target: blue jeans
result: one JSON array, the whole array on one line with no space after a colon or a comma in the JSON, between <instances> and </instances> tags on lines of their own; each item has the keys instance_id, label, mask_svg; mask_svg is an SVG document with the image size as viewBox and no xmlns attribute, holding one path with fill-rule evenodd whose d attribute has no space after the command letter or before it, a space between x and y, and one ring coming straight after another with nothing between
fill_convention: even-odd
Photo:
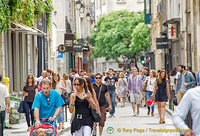
<instances>
[{"instance_id":1,"label":"blue jeans","mask_svg":"<svg viewBox=\"0 0 200 136\"><path fill-rule=\"evenodd\" d=\"M151 96L153 92L150 91L146 91L146 101L149 99L154 99L154 97L151 97ZM154 112L154 106L151 106L152 108L152 112ZM147 105L148 110L150 110L150 106L149 106Z\"/></svg>"},{"instance_id":2,"label":"blue jeans","mask_svg":"<svg viewBox=\"0 0 200 136\"><path fill-rule=\"evenodd\" d=\"M112 110L111 109L110 113L112 116L115 112L115 90L111 90L110 92L109 90L110 98L111 98Z\"/></svg>"},{"instance_id":3,"label":"blue jeans","mask_svg":"<svg viewBox=\"0 0 200 136\"><path fill-rule=\"evenodd\" d=\"M25 111L26 121L29 128L30 126L30 116L29 116L31 113L31 125L35 124L34 123L34 114L32 108L32 106L33 102L26 102L24 103Z\"/></svg>"},{"instance_id":4,"label":"blue jeans","mask_svg":"<svg viewBox=\"0 0 200 136\"><path fill-rule=\"evenodd\" d=\"M1 136L3 136L4 123L5 119L5 110L3 111L1 111L1 123L0 121L1 125Z\"/></svg>"},{"instance_id":5,"label":"blue jeans","mask_svg":"<svg viewBox=\"0 0 200 136\"><path fill-rule=\"evenodd\" d=\"M57 117L57 122L60 123L64 122L64 108L63 106L60 113Z\"/></svg>"}]
</instances>

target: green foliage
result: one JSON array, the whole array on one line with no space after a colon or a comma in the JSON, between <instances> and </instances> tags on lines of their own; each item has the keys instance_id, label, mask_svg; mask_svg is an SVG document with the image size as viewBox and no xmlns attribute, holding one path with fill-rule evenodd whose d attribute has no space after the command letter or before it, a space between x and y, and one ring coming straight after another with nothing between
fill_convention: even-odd
<instances>
[{"instance_id":1,"label":"green foliage","mask_svg":"<svg viewBox=\"0 0 200 136\"><path fill-rule=\"evenodd\" d=\"M9 0L9 3L8 4L11 12L10 16L11 16L12 21L18 21L18 22L22 20L21 14L23 13L22 6L22 0Z\"/></svg>"},{"instance_id":2,"label":"green foliage","mask_svg":"<svg viewBox=\"0 0 200 136\"><path fill-rule=\"evenodd\" d=\"M150 31L148 27L143 23L140 23L140 25L139 23L133 31L132 36L131 34L132 38L130 48L131 51L134 52L139 52L144 51L149 49L150 43Z\"/></svg>"},{"instance_id":3,"label":"green foliage","mask_svg":"<svg viewBox=\"0 0 200 136\"><path fill-rule=\"evenodd\" d=\"M51 13L54 9L52 0L46 0L45 3L46 3L45 6L45 11L47 14L46 13L47 19L47 24L48 28L50 28L51 22L51 15L52 17Z\"/></svg>"},{"instance_id":4,"label":"green foliage","mask_svg":"<svg viewBox=\"0 0 200 136\"><path fill-rule=\"evenodd\" d=\"M140 28L140 23L145 21L144 20L144 14L138 15L134 12L130 12L125 10L123 11L115 11L105 16L101 17L97 23L97 31L92 31L92 40L95 46L94 52L93 53L93 57L104 57L108 60L113 59L117 60L120 56L124 56L128 59L133 59L139 52L139 51L143 50L143 47L146 47L137 42L135 34L140 35L146 34L142 38L145 37L145 40L147 40L146 37L149 33L149 31L144 31L144 33L141 33L141 32L137 30L142 28ZM133 46L134 47L137 46L138 50L133 50Z\"/></svg>"},{"instance_id":5,"label":"green foliage","mask_svg":"<svg viewBox=\"0 0 200 136\"><path fill-rule=\"evenodd\" d=\"M34 17L34 4L32 0L24 0L26 1L22 2L22 10L23 8L22 17L22 22L28 26L31 26L29 27L33 26L33 23L34 19L33 21Z\"/></svg>"},{"instance_id":6,"label":"green foliage","mask_svg":"<svg viewBox=\"0 0 200 136\"><path fill-rule=\"evenodd\" d=\"M51 14L54 9L52 0L35 0L35 4L33 1L34 0L1 0L0 3L0 32L7 28L7 25L8 27L10 21L13 20L11 21L22 23L30 27L32 27L34 22L34 18L42 14L46 14L47 20L47 24L48 28L50 28L51 20Z\"/></svg>"},{"instance_id":7,"label":"green foliage","mask_svg":"<svg viewBox=\"0 0 200 136\"><path fill-rule=\"evenodd\" d=\"M6 29L9 23L10 11L7 1L8 0L1 0L0 3L0 32L1 32L5 29Z\"/></svg>"},{"instance_id":8,"label":"green foliage","mask_svg":"<svg viewBox=\"0 0 200 136\"><path fill-rule=\"evenodd\" d=\"M36 0L35 3L35 12L36 16L40 15L45 12L44 6L45 8L45 3L41 0Z\"/></svg>"}]
</instances>

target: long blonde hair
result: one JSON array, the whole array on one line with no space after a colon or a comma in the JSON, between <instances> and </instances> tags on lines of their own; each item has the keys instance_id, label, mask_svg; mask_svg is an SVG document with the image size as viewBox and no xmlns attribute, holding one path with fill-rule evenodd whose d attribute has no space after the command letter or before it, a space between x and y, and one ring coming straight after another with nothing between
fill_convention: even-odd
<instances>
[{"instance_id":1,"label":"long blonde hair","mask_svg":"<svg viewBox=\"0 0 200 136\"><path fill-rule=\"evenodd\" d=\"M164 76L165 82L168 82L168 76L165 70L161 70L159 73L158 79L159 83L162 83L162 81L161 75L164 71L165 74L165 78Z\"/></svg>"}]
</instances>

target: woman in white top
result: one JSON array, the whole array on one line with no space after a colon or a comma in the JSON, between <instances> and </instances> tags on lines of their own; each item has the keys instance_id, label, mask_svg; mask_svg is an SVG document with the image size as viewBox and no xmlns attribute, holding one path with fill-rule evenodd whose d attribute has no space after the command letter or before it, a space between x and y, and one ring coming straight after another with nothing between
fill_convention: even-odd
<instances>
[{"instance_id":1,"label":"woman in white top","mask_svg":"<svg viewBox=\"0 0 200 136\"><path fill-rule=\"evenodd\" d=\"M151 98L151 96L153 92L155 86L157 73L155 72L157 71L151 70L150 72L150 76L147 77L144 84L147 84L146 91L146 100L151 99L155 100L153 99L155 98ZM151 115L154 116L154 106L155 105L151 106L152 110ZM147 115L151 114L150 113L150 106L147 105L148 111Z\"/></svg>"},{"instance_id":2,"label":"woman in white top","mask_svg":"<svg viewBox=\"0 0 200 136\"><path fill-rule=\"evenodd\" d=\"M61 81L60 78L59 74L54 74L53 77L52 88L56 90L60 95L65 91L66 91L65 85L62 79ZM58 131L61 127L61 122L62 124L62 129L64 129L64 107L62 107L61 113L57 116L57 120L59 124L58 129Z\"/></svg>"},{"instance_id":3,"label":"woman in white top","mask_svg":"<svg viewBox=\"0 0 200 136\"><path fill-rule=\"evenodd\" d=\"M72 90L71 81L69 80L69 76L67 74L63 74L63 80L66 88L66 92L69 94L73 93L72 92Z\"/></svg>"},{"instance_id":4,"label":"woman in white top","mask_svg":"<svg viewBox=\"0 0 200 136\"><path fill-rule=\"evenodd\" d=\"M117 92L118 96L120 99L121 103L121 107L125 107L126 94L127 86L127 79L125 77L124 73L121 72L119 76L119 79L117 85Z\"/></svg>"}]
</instances>

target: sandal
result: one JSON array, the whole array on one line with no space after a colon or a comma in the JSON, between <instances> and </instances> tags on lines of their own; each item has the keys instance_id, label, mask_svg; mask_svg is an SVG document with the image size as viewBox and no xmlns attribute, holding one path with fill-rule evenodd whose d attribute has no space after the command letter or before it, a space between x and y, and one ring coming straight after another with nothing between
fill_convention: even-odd
<instances>
[{"instance_id":1,"label":"sandal","mask_svg":"<svg viewBox=\"0 0 200 136\"><path fill-rule=\"evenodd\" d=\"M27 131L30 131L31 129L31 127L28 127Z\"/></svg>"}]
</instances>

